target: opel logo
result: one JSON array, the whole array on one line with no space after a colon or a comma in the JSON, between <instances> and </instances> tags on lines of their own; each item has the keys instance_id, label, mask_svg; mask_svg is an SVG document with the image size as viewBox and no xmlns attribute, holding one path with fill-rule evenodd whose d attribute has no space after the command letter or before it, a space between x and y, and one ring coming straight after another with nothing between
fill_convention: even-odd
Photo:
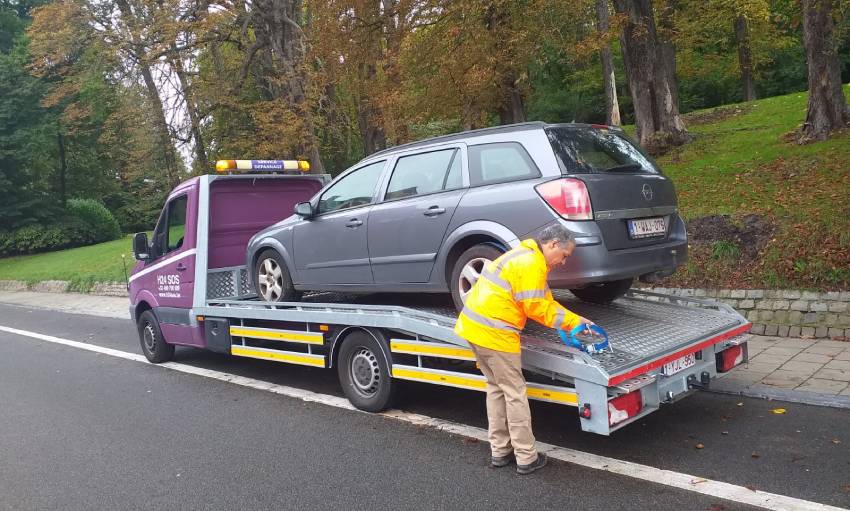
<instances>
[{"instance_id":1,"label":"opel logo","mask_svg":"<svg viewBox=\"0 0 850 511\"><path fill-rule=\"evenodd\" d=\"M646 201L651 201L653 197L653 193L652 189L648 184L644 184L642 188L642 194Z\"/></svg>"}]
</instances>

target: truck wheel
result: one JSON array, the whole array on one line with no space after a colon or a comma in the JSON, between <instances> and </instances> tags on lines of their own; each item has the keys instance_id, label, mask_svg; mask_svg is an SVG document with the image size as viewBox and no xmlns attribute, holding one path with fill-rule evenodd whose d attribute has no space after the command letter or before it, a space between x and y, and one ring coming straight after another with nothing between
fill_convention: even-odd
<instances>
[{"instance_id":1,"label":"truck wheel","mask_svg":"<svg viewBox=\"0 0 850 511\"><path fill-rule=\"evenodd\" d=\"M156 318L151 310L146 310L140 316L137 324L140 340L141 348L144 355L150 363L160 363L169 361L173 358L175 350L174 345L168 344L163 337L160 327Z\"/></svg>"},{"instance_id":2,"label":"truck wheel","mask_svg":"<svg viewBox=\"0 0 850 511\"><path fill-rule=\"evenodd\" d=\"M288 302L300 300L300 295L294 288L289 272L281 255L273 249L267 249L260 254L253 272L255 288L260 298L267 302Z\"/></svg>"},{"instance_id":3,"label":"truck wheel","mask_svg":"<svg viewBox=\"0 0 850 511\"><path fill-rule=\"evenodd\" d=\"M490 244L478 244L468 249L462 253L454 265L450 280L450 286L453 300L457 311L462 311L466 297L472 287L478 279L485 266L503 254L503 251Z\"/></svg>"},{"instance_id":4,"label":"truck wheel","mask_svg":"<svg viewBox=\"0 0 850 511\"><path fill-rule=\"evenodd\" d=\"M601 304L608 303L624 295L632 286L633 278L613 281L591 285L587 287L579 289L570 289L572 293L583 301L593 303L597 303Z\"/></svg>"},{"instance_id":5,"label":"truck wheel","mask_svg":"<svg viewBox=\"0 0 850 511\"><path fill-rule=\"evenodd\" d=\"M344 393L351 403L358 409L370 412L378 412L386 409L391 406L394 400L397 386L391 377L391 373L378 340L368 333L361 331L357 331L350 334L345 338L341 347L337 365L339 378Z\"/></svg>"}]
</instances>

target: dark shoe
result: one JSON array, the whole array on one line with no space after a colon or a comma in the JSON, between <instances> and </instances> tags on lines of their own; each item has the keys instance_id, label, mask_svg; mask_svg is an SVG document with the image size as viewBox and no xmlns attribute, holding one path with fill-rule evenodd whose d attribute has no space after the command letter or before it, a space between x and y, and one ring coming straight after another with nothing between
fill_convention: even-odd
<instances>
[{"instance_id":1,"label":"dark shoe","mask_svg":"<svg viewBox=\"0 0 850 511\"><path fill-rule=\"evenodd\" d=\"M498 457L496 456L491 456L490 464L492 468L501 468L507 466L512 462L513 462L515 458L513 454L509 454L507 455Z\"/></svg>"},{"instance_id":2,"label":"dark shoe","mask_svg":"<svg viewBox=\"0 0 850 511\"><path fill-rule=\"evenodd\" d=\"M517 473L521 475L526 475L530 474L539 469L545 466L548 460L547 454L542 453L538 453L537 459L533 462L529 464L525 465L517 465Z\"/></svg>"}]
</instances>

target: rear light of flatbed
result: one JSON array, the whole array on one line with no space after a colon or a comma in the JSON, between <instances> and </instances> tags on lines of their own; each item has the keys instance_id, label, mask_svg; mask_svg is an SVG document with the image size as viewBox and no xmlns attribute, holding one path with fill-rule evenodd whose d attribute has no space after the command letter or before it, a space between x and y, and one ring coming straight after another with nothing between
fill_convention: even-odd
<instances>
[{"instance_id":1,"label":"rear light of flatbed","mask_svg":"<svg viewBox=\"0 0 850 511\"><path fill-rule=\"evenodd\" d=\"M620 423L638 415L643 408L643 403L641 391L635 391L617 397L608 401L608 413L609 427L612 427Z\"/></svg>"},{"instance_id":2,"label":"rear light of flatbed","mask_svg":"<svg viewBox=\"0 0 850 511\"><path fill-rule=\"evenodd\" d=\"M720 373L724 373L729 371L744 361L745 355L745 345L740 345L732 346L716 354L717 372Z\"/></svg>"}]
</instances>

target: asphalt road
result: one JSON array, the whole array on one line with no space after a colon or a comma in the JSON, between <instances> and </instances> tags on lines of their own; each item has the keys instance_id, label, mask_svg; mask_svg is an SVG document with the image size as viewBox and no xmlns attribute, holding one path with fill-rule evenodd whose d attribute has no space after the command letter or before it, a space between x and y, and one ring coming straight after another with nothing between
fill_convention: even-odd
<instances>
[{"instance_id":1,"label":"asphalt road","mask_svg":"<svg viewBox=\"0 0 850 511\"><path fill-rule=\"evenodd\" d=\"M382 417L322 405L11 334L0 331L0 509L390 509L680 509L750 509L742 504L557 461L531 477L518 477L509 469L487 469L487 444ZM665 408L607 438L581 432L573 409L544 403L531 404L538 441L840 507L850 507L850 411L700 393ZM130 322L0 305L0 325L138 353L138 340ZM333 395L341 395L335 372L218 355L199 350L179 349L175 361ZM479 427L486 427L483 394L413 383L404 385L401 409ZM769 411L779 406L788 410L780 416Z\"/></svg>"}]
</instances>

